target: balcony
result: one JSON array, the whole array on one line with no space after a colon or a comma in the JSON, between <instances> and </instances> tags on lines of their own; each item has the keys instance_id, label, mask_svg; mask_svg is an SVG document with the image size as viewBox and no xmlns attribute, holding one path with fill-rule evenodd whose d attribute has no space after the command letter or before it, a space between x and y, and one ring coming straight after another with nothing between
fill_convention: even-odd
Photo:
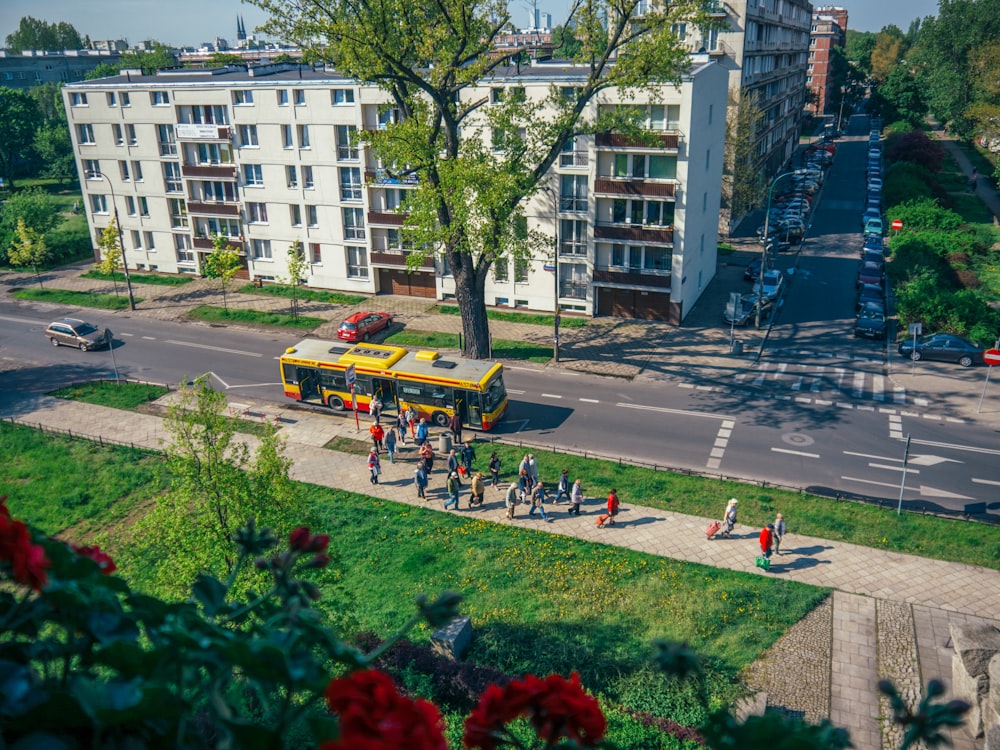
<instances>
[{"instance_id":1,"label":"balcony","mask_svg":"<svg viewBox=\"0 0 1000 750\"><path fill-rule=\"evenodd\" d=\"M177 140L204 141L231 140L231 128L227 126L211 124L178 123L175 128Z\"/></svg>"},{"instance_id":2,"label":"balcony","mask_svg":"<svg viewBox=\"0 0 1000 750\"><path fill-rule=\"evenodd\" d=\"M391 227L403 226L408 214L385 212L369 211L367 215L367 220L368 224L372 225L393 226Z\"/></svg>"},{"instance_id":3,"label":"balcony","mask_svg":"<svg viewBox=\"0 0 1000 750\"><path fill-rule=\"evenodd\" d=\"M616 240L641 243L673 244L673 228L652 227L636 224L599 224L594 227L594 236L596 240Z\"/></svg>"},{"instance_id":4,"label":"balcony","mask_svg":"<svg viewBox=\"0 0 1000 750\"><path fill-rule=\"evenodd\" d=\"M593 274L594 283L600 283L613 284L628 287L644 287L671 288L672 275L668 272L648 272L615 270L611 267L595 267Z\"/></svg>"},{"instance_id":5,"label":"balcony","mask_svg":"<svg viewBox=\"0 0 1000 750\"><path fill-rule=\"evenodd\" d=\"M728 14L723 3L716 0L711 0L705 5L705 10L710 17L724 17Z\"/></svg>"},{"instance_id":6,"label":"balcony","mask_svg":"<svg viewBox=\"0 0 1000 750\"><path fill-rule=\"evenodd\" d=\"M581 167L589 167L589 154L585 151L580 152L573 152L561 153L559 159L559 166L568 168Z\"/></svg>"},{"instance_id":7,"label":"balcony","mask_svg":"<svg viewBox=\"0 0 1000 750\"><path fill-rule=\"evenodd\" d=\"M408 268L407 259L410 254L401 251L397 252L388 251L388 252L373 251L370 256L372 266L385 266L395 268ZM416 268L420 270L435 271L435 266L433 257L426 257Z\"/></svg>"},{"instance_id":8,"label":"balcony","mask_svg":"<svg viewBox=\"0 0 1000 750\"><path fill-rule=\"evenodd\" d=\"M676 134L656 134L656 140L660 144L651 146L635 138L628 137L618 133L601 133L596 136L596 144L598 148L641 148L678 150L680 136Z\"/></svg>"},{"instance_id":9,"label":"balcony","mask_svg":"<svg viewBox=\"0 0 1000 750\"><path fill-rule=\"evenodd\" d=\"M208 250L210 251L214 249L212 238L198 237L194 237L193 242L194 248L201 250ZM225 245L231 247L241 253L245 253L244 242L236 239L226 238Z\"/></svg>"},{"instance_id":10,"label":"balcony","mask_svg":"<svg viewBox=\"0 0 1000 750\"><path fill-rule=\"evenodd\" d=\"M202 165L182 164L182 177L188 178L222 179L236 181L237 177L237 171L236 166L232 164Z\"/></svg>"},{"instance_id":11,"label":"balcony","mask_svg":"<svg viewBox=\"0 0 1000 750\"><path fill-rule=\"evenodd\" d=\"M616 197L643 197L670 198L675 197L675 183L649 182L639 179L628 180L624 179L596 178L594 184L594 195L604 195Z\"/></svg>"},{"instance_id":12,"label":"balcony","mask_svg":"<svg viewBox=\"0 0 1000 750\"><path fill-rule=\"evenodd\" d=\"M419 180L416 174L409 174L402 176L391 176L387 170L383 168L379 168L374 170L365 170L364 175L366 184L373 185L414 185L418 184Z\"/></svg>"},{"instance_id":13,"label":"balcony","mask_svg":"<svg viewBox=\"0 0 1000 750\"><path fill-rule=\"evenodd\" d=\"M189 214L193 214L213 216L230 216L239 217L240 213L240 206L236 203L215 203L188 201L187 206Z\"/></svg>"}]
</instances>

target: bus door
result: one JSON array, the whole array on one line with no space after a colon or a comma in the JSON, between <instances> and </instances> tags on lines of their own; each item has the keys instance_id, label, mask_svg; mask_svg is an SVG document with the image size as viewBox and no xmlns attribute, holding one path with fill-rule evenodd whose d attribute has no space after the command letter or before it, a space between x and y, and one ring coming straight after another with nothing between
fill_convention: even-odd
<instances>
[{"instance_id":1,"label":"bus door","mask_svg":"<svg viewBox=\"0 0 1000 750\"><path fill-rule=\"evenodd\" d=\"M296 367L296 378L298 382L302 401L322 401L322 394L319 377L319 371L313 368L305 367Z\"/></svg>"},{"instance_id":2,"label":"bus door","mask_svg":"<svg viewBox=\"0 0 1000 750\"><path fill-rule=\"evenodd\" d=\"M373 378L372 381L373 394L379 396L383 404L383 411L395 411L398 405L394 380L389 379Z\"/></svg>"},{"instance_id":3,"label":"bus door","mask_svg":"<svg viewBox=\"0 0 1000 750\"><path fill-rule=\"evenodd\" d=\"M470 390L463 390L455 388L454 395L455 409L462 421L463 425L478 429L482 429L482 416L481 395L478 391Z\"/></svg>"}]
</instances>

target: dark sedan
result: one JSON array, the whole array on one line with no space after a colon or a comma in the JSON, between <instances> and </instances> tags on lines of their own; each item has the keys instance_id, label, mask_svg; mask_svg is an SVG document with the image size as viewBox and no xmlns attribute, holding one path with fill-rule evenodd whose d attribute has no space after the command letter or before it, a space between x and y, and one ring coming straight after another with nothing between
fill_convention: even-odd
<instances>
[{"instance_id":1,"label":"dark sedan","mask_svg":"<svg viewBox=\"0 0 1000 750\"><path fill-rule=\"evenodd\" d=\"M883 277L882 264L875 262L863 262L859 269L858 282L859 286L865 284L881 285Z\"/></svg>"},{"instance_id":2,"label":"dark sedan","mask_svg":"<svg viewBox=\"0 0 1000 750\"><path fill-rule=\"evenodd\" d=\"M918 361L922 359L935 360L958 363L964 367L969 367L983 362L983 348L972 342L956 335L940 333L931 335L917 341L916 349L912 338L906 339L899 344L898 351L902 356Z\"/></svg>"},{"instance_id":3,"label":"dark sedan","mask_svg":"<svg viewBox=\"0 0 1000 750\"><path fill-rule=\"evenodd\" d=\"M882 306L874 303L866 303L859 313L856 321L854 332L855 337L868 338L880 340L885 339L887 328L886 320Z\"/></svg>"},{"instance_id":4,"label":"dark sedan","mask_svg":"<svg viewBox=\"0 0 1000 750\"><path fill-rule=\"evenodd\" d=\"M880 305L884 305L884 294L881 285L877 284L862 284L860 288L857 302L859 311L864 307L866 303L876 303Z\"/></svg>"}]
</instances>

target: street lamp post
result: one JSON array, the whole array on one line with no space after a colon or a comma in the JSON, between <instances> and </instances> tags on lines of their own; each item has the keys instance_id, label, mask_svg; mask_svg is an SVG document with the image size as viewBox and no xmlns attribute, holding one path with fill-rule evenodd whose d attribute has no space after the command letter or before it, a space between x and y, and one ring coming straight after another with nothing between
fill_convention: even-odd
<instances>
[{"instance_id":1,"label":"street lamp post","mask_svg":"<svg viewBox=\"0 0 1000 750\"><path fill-rule=\"evenodd\" d=\"M758 274L756 314L756 326L759 330L761 323L761 313L763 294L763 277L768 265L768 251L770 243L769 229L771 202L774 188L779 181L786 177L805 173L803 169L798 169L780 174L773 179L769 187L766 208L762 249L761 266Z\"/></svg>"},{"instance_id":2,"label":"street lamp post","mask_svg":"<svg viewBox=\"0 0 1000 750\"><path fill-rule=\"evenodd\" d=\"M116 198L110 178L102 172L96 171L86 173L90 177L98 177L107 181L112 198L114 218L118 235L120 249L122 257L123 270L127 288L130 310L135 311L136 308L130 274L128 267L123 238L117 207Z\"/></svg>"},{"instance_id":3,"label":"street lamp post","mask_svg":"<svg viewBox=\"0 0 1000 750\"><path fill-rule=\"evenodd\" d=\"M559 260L558 221L559 197L557 192L547 185L542 188L550 197L553 205L553 230L554 252L553 258L554 282L554 362L559 362L560 355L559 336L559 329L561 320L559 298Z\"/></svg>"},{"instance_id":4,"label":"street lamp post","mask_svg":"<svg viewBox=\"0 0 1000 750\"><path fill-rule=\"evenodd\" d=\"M841 96L840 99L840 104L837 123L837 131L838 133L842 132L842 116L844 104L844 100L846 93L846 87L841 86L840 91Z\"/></svg>"}]
</instances>

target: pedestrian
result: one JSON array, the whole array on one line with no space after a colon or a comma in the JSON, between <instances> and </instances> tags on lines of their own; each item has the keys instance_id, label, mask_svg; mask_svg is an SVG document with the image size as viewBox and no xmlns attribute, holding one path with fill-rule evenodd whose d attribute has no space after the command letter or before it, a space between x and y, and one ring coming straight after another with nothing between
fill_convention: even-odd
<instances>
[{"instance_id":1,"label":"pedestrian","mask_svg":"<svg viewBox=\"0 0 1000 750\"><path fill-rule=\"evenodd\" d=\"M614 525L620 509L620 503L616 489L612 488L610 492L607 501L607 506L609 518L606 523L609 525Z\"/></svg>"},{"instance_id":2,"label":"pedestrian","mask_svg":"<svg viewBox=\"0 0 1000 750\"><path fill-rule=\"evenodd\" d=\"M723 522L724 527L720 535L729 539L737 521L737 510L738 500L732 497L728 502L726 510L724 515Z\"/></svg>"},{"instance_id":3,"label":"pedestrian","mask_svg":"<svg viewBox=\"0 0 1000 750\"><path fill-rule=\"evenodd\" d=\"M518 466L518 477L523 472L527 473L529 464L529 454L525 454Z\"/></svg>"},{"instance_id":4,"label":"pedestrian","mask_svg":"<svg viewBox=\"0 0 1000 750\"><path fill-rule=\"evenodd\" d=\"M79 213L79 202L74 202L72 207L72 211L74 215Z\"/></svg>"},{"instance_id":5,"label":"pedestrian","mask_svg":"<svg viewBox=\"0 0 1000 750\"><path fill-rule=\"evenodd\" d=\"M531 491L531 508L528 514L530 516L534 516L536 509L540 511L542 519L547 522L550 520L547 515L544 507L545 497L545 490L542 482L538 482Z\"/></svg>"},{"instance_id":6,"label":"pedestrian","mask_svg":"<svg viewBox=\"0 0 1000 750\"><path fill-rule=\"evenodd\" d=\"M971 192L975 192L977 188L978 176L978 172L976 167L974 167L971 174L969 182L969 187Z\"/></svg>"},{"instance_id":7,"label":"pedestrian","mask_svg":"<svg viewBox=\"0 0 1000 750\"><path fill-rule=\"evenodd\" d=\"M460 484L457 472L452 470L449 474L446 484L446 488L449 498L444 505L445 511L451 507L458 511L459 506L459 502Z\"/></svg>"},{"instance_id":8,"label":"pedestrian","mask_svg":"<svg viewBox=\"0 0 1000 750\"><path fill-rule=\"evenodd\" d=\"M416 441L418 445L422 445L427 441L429 434L429 427L425 418L421 418L416 429Z\"/></svg>"},{"instance_id":9,"label":"pedestrian","mask_svg":"<svg viewBox=\"0 0 1000 750\"><path fill-rule=\"evenodd\" d=\"M462 434L463 424L460 416L457 412L449 419L449 428L452 434L455 444L460 444L462 441Z\"/></svg>"},{"instance_id":10,"label":"pedestrian","mask_svg":"<svg viewBox=\"0 0 1000 750\"><path fill-rule=\"evenodd\" d=\"M501 491L498 485L499 481L499 476L501 468L501 461L496 452L493 452L489 460L488 466L492 479L492 485L497 491Z\"/></svg>"},{"instance_id":11,"label":"pedestrian","mask_svg":"<svg viewBox=\"0 0 1000 750\"><path fill-rule=\"evenodd\" d=\"M407 410L401 408L398 415L399 434L398 435L400 444L405 447L405 436L407 433L409 425L409 421L407 415Z\"/></svg>"},{"instance_id":12,"label":"pedestrian","mask_svg":"<svg viewBox=\"0 0 1000 750\"><path fill-rule=\"evenodd\" d=\"M530 477L528 477L526 469L521 469L517 482L521 502L525 502L532 489Z\"/></svg>"},{"instance_id":13,"label":"pedestrian","mask_svg":"<svg viewBox=\"0 0 1000 750\"><path fill-rule=\"evenodd\" d=\"M385 435L384 442L385 448L389 458L390 463L394 464L394 456L396 451L397 437L396 429L393 425Z\"/></svg>"},{"instance_id":14,"label":"pedestrian","mask_svg":"<svg viewBox=\"0 0 1000 750\"><path fill-rule=\"evenodd\" d=\"M428 481L424 462L420 462L415 471L415 484L417 488L417 492L418 498L426 502L427 500L425 493Z\"/></svg>"},{"instance_id":15,"label":"pedestrian","mask_svg":"<svg viewBox=\"0 0 1000 750\"><path fill-rule=\"evenodd\" d=\"M447 470L449 473L454 473L458 476L459 462L454 450L451 450L447 458Z\"/></svg>"},{"instance_id":16,"label":"pedestrian","mask_svg":"<svg viewBox=\"0 0 1000 750\"><path fill-rule=\"evenodd\" d=\"M426 441L420 446L419 453L420 458L424 461L426 467L428 478L428 480L433 469L434 455L433 449L429 441Z\"/></svg>"},{"instance_id":17,"label":"pedestrian","mask_svg":"<svg viewBox=\"0 0 1000 750\"><path fill-rule=\"evenodd\" d=\"M369 406L370 412L376 423L380 423L381 414L384 406L379 396L376 394L372 399Z\"/></svg>"},{"instance_id":18,"label":"pedestrian","mask_svg":"<svg viewBox=\"0 0 1000 750\"><path fill-rule=\"evenodd\" d=\"M370 471L370 483L373 485L379 485L379 475L381 472L379 455L374 447L370 451L368 458L368 467Z\"/></svg>"},{"instance_id":19,"label":"pedestrian","mask_svg":"<svg viewBox=\"0 0 1000 750\"><path fill-rule=\"evenodd\" d=\"M769 559L772 553L772 548L774 537L773 533L774 529L774 524L768 523L761 531L759 537L761 552L764 557Z\"/></svg>"},{"instance_id":20,"label":"pedestrian","mask_svg":"<svg viewBox=\"0 0 1000 750\"><path fill-rule=\"evenodd\" d=\"M476 472L472 478L471 487L471 492L469 500L469 507L477 506L481 506L484 500L485 486L481 472Z\"/></svg>"},{"instance_id":21,"label":"pedestrian","mask_svg":"<svg viewBox=\"0 0 1000 750\"><path fill-rule=\"evenodd\" d=\"M461 458L467 474L471 476L473 463L477 457L474 449L472 446L471 441L466 441L461 451Z\"/></svg>"},{"instance_id":22,"label":"pedestrian","mask_svg":"<svg viewBox=\"0 0 1000 750\"><path fill-rule=\"evenodd\" d=\"M583 493L580 479L576 479L573 485L570 494L570 499L571 505L568 511L569 514L573 514L580 515L581 505L583 501Z\"/></svg>"},{"instance_id":23,"label":"pedestrian","mask_svg":"<svg viewBox=\"0 0 1000 750\"><path fill-rule=\"evenodd\" d=\"M782 514L778 513L775 521L773 525L774 527L773 537L775 554L780 556L780 545L786 533L786 525Z\"/></svg>"},{"instance_id":24,"label":"pedestrian","mask_svg":"<svg viewBox=\"0 0 1000 750\"><path fill-rule=\"evenodd\" d=\"M376 421L370 426L369 430L373 444L373 450L377 453L382 449L382 445L384 438L384 431L381 425Z\"/></svg>"},{"instance_id":25,"label":"pedestrian","mask_svg":"<svg viewBox=\"0 0 1000 750\"><path fill-rule=\"evenodd\" d=\"M527 469L533 485L539 483L539 476L537 463L533 454L528 454L528 464Z\"/></svg>"},{"instance_id":26,"label":"pedestrian","mask_svg":"<svg viewBox=\"0 0 1000 750\"><path fill-rule=\"evenodd\" d=\"M506 516L508 520L513 520L516 506L520 503L520 493L518 483L512 481L509 485L505 496Z\"/></svg>"},{"instance_id":27,"label":"pedestrian","mask_svg":"<svg viewBox=\"0 0 1000 750\"><path fill-rule=\"evenodd\" d=\"M412 405L407 408L406 416L407 414L407 421L410 428L411 438L416 439L416 428L418 421L418 415Z\"/></svg>"},{"instance_id":28,"label":"pedestrian","mask_svg":"<svg viewBox=\"0 0 1000 750\"><path fill-rule=\"evenodd\" d=\"M557 493L553 501L554 504L558 505L561 498L564 494L568 502L570 499L570 484L568 476L568 469L563 468L557 484Z\"/></svg>"}]
</instances>

